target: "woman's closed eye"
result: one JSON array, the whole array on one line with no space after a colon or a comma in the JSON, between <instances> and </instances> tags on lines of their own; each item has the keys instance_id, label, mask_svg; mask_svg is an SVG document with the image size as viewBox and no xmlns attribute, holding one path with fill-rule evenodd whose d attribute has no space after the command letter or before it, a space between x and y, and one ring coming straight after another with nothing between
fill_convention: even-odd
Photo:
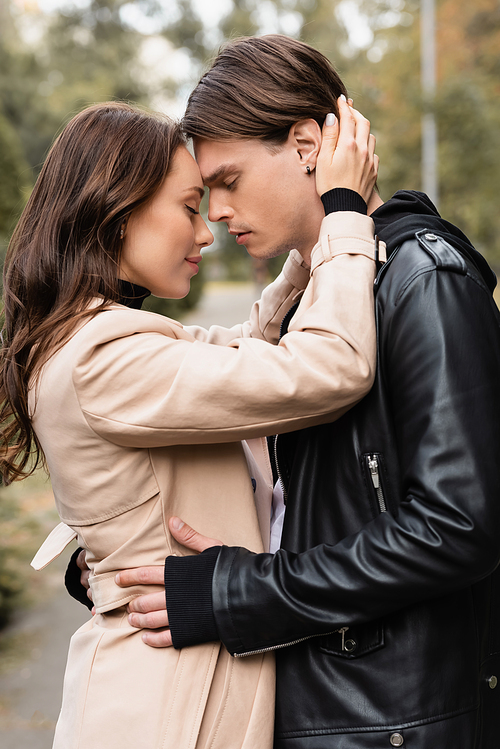
<instances>
[{"instance_id":1,"label":"woman's closed eye","mask_svg":"<svg viewBox=\"0 0 500 749\"><path fill-rule=\"evenodd\" d=\"M199 215L199 211L196 210L192 207L187 204L185 204L185 206L188 210L190 212L195 215Z\"/></svg>"}]
</instances>

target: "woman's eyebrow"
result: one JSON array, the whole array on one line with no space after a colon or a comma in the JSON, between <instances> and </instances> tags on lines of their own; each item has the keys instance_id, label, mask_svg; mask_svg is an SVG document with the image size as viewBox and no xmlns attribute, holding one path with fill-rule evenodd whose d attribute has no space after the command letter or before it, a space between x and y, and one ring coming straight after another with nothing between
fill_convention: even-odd
<instances>
[{"instance_id":1,"label":"woman's eyebrow","mask_svg":"<svg viewBox=\"0 0 500 749\"><path fill-rule=\"evenodd\" d=\"M201 198L205 197L204 196L204 191L201 187L197 186L191 186L193 187L186 188L184 191L185 193L196 192L200 195Z\"/></svg>"}]
</instances>

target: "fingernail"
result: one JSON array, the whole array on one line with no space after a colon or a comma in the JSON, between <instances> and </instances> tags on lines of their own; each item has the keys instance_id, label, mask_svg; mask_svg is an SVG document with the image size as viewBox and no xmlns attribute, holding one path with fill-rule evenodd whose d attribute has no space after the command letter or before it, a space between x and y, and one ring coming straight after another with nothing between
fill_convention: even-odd
<instances>
[{"instance_id":1,"label":"fingernail","mask_svg":"<svg viewBox=\"0 0 500 749\"><path fill-rule=\"evenodd\" d=\"M342 100L343 101L347 103L347 100L345 95L343 93L340 97Z\"/></svg>"},{"instance_id":2,"label":"fingernail","mask_svg":"<svg viewBox=\"0 0 500 749\"><path fill-rule=\"evenodd\" d=\"M120 573L118 573L117 575L116 573L115 579L115 583L119 585L121 580L120 579Z\"/></svg>"},{"instance_id":3,"label":"fingernail","mask_svg":"<svg viewBox=\"0 0 500 749\"><path fill-rule=\"evenodd\" d=\"M147 635L143 634L141 639L142 639L143 642L147 644Z\"/></svg>"},{"instance_id":4,"label":"fingernail","mask_svg":"<svg viewBox=\"0 0 500 749\"><path fill-rule=\"evenodd\" d=\"M176 517L172 518L172 526L175 530L179 530L183 527L184 523L180 518Z\"/></svg>"},{"instance_id":5,"label":"fingernail","mask_svg":"<svg viewBox=\"0 0 500 749\"><path fill-rule=\"evenodd\" d=\"M325 124L327 127L331 127L335 125L336 121L336 115L332 113L328 113L326 117Z\"/></svg>"}]
</instances>

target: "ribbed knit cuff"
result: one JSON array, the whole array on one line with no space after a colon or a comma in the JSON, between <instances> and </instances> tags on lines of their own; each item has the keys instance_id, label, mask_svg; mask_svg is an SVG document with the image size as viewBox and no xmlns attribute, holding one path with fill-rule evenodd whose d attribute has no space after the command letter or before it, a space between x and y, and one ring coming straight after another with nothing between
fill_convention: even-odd
<instances>
[{"instance_id":1,"label":"ribbed knit cuff","mask_svg":"<svg viewBox=\"0 0 500 749\"><path fill-rule=\"evenodd\" d=\"M81 571L77 565L76 560L82 549L78 548L71 557L65 574L65 586L69 594L75 599L84 605L91 611L93 604L87 595L87 589L80 583Z\"/></svg>"},{"instance_id":2,"label":"ribbed knit cuff","mask_svg":"<svg viewBox=\"0 0 500 749\"><path fill-rule=\"evenodd\" d=\"M346 188L335 188L321 195L322 201L326 215L338 211L353 211L367 215L367 205L359 193Z\"/></svg>"},{"instance_id":3,"label":"ribbed knit cuff","mask_svg":"<svg viewBox=\"0 0 500 749\"><path fill-rule=\"evenodd\" d=\"M196 556L188 556L184 557L170 556L165 559L165 578L166 600L170 628L173 644L177 649L219 639L213 612L212 597L212 578L221 547L215 545Z\"/></svg>"}]
</instances>

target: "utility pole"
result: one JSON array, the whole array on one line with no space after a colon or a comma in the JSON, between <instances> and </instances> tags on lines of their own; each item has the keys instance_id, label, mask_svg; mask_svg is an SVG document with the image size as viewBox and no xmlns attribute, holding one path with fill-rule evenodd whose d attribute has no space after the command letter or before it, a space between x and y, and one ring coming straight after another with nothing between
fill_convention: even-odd
<instances>
[{"instance_id":1,"label":"utility pole","mask_svg":"<svg viewBox=\"0 0 500 749\"><path fill-rule=\"evenodd\" d=\"M437 129L434 111L436 88L436 43L435 20L435 0L421 0L421 28L420 32L421 40L421 80L423 103L424 108L422 116L422 189L437 206L438 203L438 172Z\"/></svg>"}]
</instances>

